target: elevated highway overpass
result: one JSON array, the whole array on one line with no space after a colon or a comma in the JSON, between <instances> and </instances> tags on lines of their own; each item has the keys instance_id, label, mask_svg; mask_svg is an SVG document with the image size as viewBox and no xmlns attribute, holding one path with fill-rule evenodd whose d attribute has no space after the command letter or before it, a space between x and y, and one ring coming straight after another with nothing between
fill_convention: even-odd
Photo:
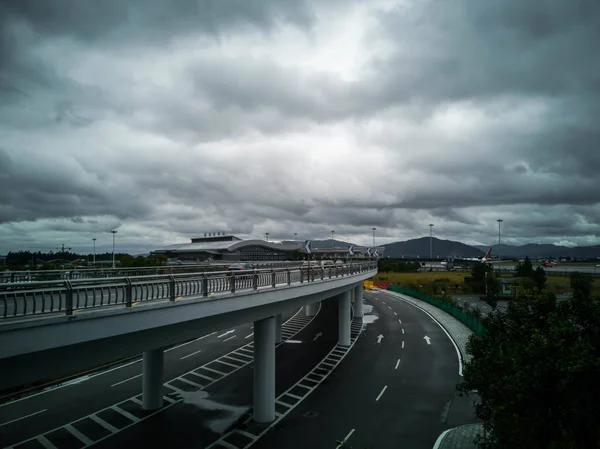
<instances>
[{"instance_id":1,"label":"elevated highway overpass","mask_svg":"<svg viewBox=\"0 0 600 449\"><path fill-rule=\"evenodd\" d=\"M336 297L338 302L338 333L340 346L349 346L352 302L355 316L362 316L362 282L377 273L376 262L350 264L339 268L303 270L299 268L260 270L239 276L220 272L122 278L102 280L57 281L35 285L33 289L5 290L0 296L6 318L0 321L0 364L5 368L0 371L0 387L4 389L66 374L143 352L143 406L145 410L156 410L163 405L164 348L194 338L203 333L215 331L254 321L254 419L258 422L271 422L275 416L275 346L280 340L281 312L303 306L309 316L320 301Z\"/></svg>"}]
</instances>

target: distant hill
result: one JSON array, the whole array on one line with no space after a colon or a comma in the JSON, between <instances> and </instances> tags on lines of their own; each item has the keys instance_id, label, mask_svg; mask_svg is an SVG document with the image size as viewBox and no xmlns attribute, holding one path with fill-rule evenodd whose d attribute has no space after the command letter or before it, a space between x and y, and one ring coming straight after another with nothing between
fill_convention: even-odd
<instances>
[{"instance_id":1,"label":"distant hill","mask_svg":"<svg viewBox=\"0 0 600 449\"><path fill-rule=\"evenodd\" d=\"M311 240L311 248L316 249L320 248L343 247L348 247L354 245L345 241L326 239L328 240Z\"/></svg>"},{"instance_id":2,"label":"distant hill","mask_svg":"<svg viewBox=\"0 0 600 449\"><path fill-rule=\"evenodd\" d=\"M405 241L391 243L383 245L385 248L384 256L392 258L403 258L401 257L413 258L417 257L422 258L429 258L430 250L430 240L429 236ZM433 257L445 258L452 257L482 257L486 253L480 249L455 241L432 238Z\"/></svg>"},{"instance_id":3,"label":"distant hill","mask_svg":"<svg viewBox=\"0 0 600 449\"><path fill-rule=\"evenodd\" d=\"M519 258L527 256L532 257L554 257L558 258L562 257L583 258L587 258L600 257L600 245L592 246L568 247L549 244L527 244L519 246L502 244L493 246L492 254L501 256ZM477 249L488 250L489 246L476 245Z\"/></svg>"}]
</instances>

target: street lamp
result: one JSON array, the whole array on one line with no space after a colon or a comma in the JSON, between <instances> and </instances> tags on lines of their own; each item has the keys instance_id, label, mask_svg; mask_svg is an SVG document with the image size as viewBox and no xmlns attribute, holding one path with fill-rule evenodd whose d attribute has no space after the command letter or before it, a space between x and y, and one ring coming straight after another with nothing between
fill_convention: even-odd
<instances>
[{"instance_id":1,"label":"street lamp","mask_svg":"<svg viewBox=\"0 0 600 449\"><path fill-rule=\"evenodd\" d=\"M112 267L114 270L115 266L115 235L117 232L116 230L112 230L111 232L113 235L113 241L112 258Z\"/></svg>"},{"instance_id":2,"label":"street lamp","mask_svg":"<svg viewBox=\"0 0 600 449\"><path fill-rule=\"evenodd\" d=\"M430 230L430 259L432 259L432 229L434 225L433 224L429 224Z\"/></svg>"},{"instance_id":3,"label":"street lamp","mask_svg":"<svg viewBox=\"0 0 600 449\"><path fill-rule=\"evenodd\" d=\"M295 232L294 235L294 240L297 241L297 232Z\"/></svg>"},{"instance_id":4,"label":"street lamp","mask_svg":"<svg viewBox=\"0 0 600 449\"><path fill-rule=\"evenodd\" d=\"M331 232L331 246L333 249L333 245L334 235L335 231L333 229Z\"/></svg>"},{"instance_id":5,"label":"street lamp","mask_svg":"<svg viewBox=\"0 0 600 449\"><path fill-rule=\"evenodd\" d=\"M93 238L93 264L95 269L96 261L96 251L95 246L96 242L96 238Z\"/></svg>"},{"instance_id":6,"label":"street lamp","mask_svg":"<svg viewBox=\"0 0 600 449\"><path fill-rule=\"evenodd\" d=\"M501 223L504 221L501 219L499 219L497 220L498 224L498 243L500 246L501 242Z\"/></svg>"},{"instance_id":7,"label":"street lamp","mask_svg":"<svg viewBox=\"0 0 600 449\"><path fill-rule=\"evenodd\" d=\"M372 228L373 236L373 246L375 246L375 234L376 228L374 227Z\"/></svg>"},{"instance_id":8,"label":"street lamp","mask_svg":"<svg viewBox=\"0 0 600 449\"><path fill-rule=\"evenodd\" d=\"M267 243L268 241L269 232L266 232L265 235L265 239Z\"/></svg>"}]
</instances>

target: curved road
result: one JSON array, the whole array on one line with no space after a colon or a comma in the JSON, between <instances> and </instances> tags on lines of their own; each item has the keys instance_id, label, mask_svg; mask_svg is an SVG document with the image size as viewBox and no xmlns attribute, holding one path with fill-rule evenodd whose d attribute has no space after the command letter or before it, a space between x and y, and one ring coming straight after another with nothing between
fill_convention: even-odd
<instances>
[{"instance_id":1,"label":"curved road","mask_svg":"<svg viewBox=\"0 0 600 449\"><path fill-rule=\"evenodd\" d=\"M365 331L337 368L304 401L299 403L281 422L253 444L257 448L334 448L347 436L347 446L362 448L370 444L376 449L401 447L430 449L441 432L447 428L473 421L469 398L457 398L455 387L460 380L458 351L446 334L430 316L399 299L381 292L365 292L366 305ZM252 342L249 324L235 329L225 330L170 349L165 356L165 379L178 378L165 384L165 409L155 414L142 411L139 403L141 387L141 362L135 362L82 379L76 383L0 406L0 447L6 447L35 436L23 448L49 447L74 448L146 447L150 446L202 448L212 443L230 425L247 417L252 403L252 348L239 346ZM276 348L277 374L276 395L283 393L313 368L337 344L337 301L329 300L322 303L321 311L312 322L299 314L285 334L293 340ZM213 362L217 357L233 366L242 359L237 369ZM199 376L214 376L214 383L208 382ZM245 444L230 440L232 446L241 448ZM202 391L186 382L203 385ZM224 371L222 377L211 370Z\"/></svg>"},{"instance_id":2,"label":"curved road","mask_svg":"<svg viewBox=\"0 0 600 449\"><path fill-rule=\"evenodd\" d=\"M365 323L373 321L335 372L303 402L296 407L281 423L257 442L252 448L271 449L335 448L347 437L347 447L364 448L371 444L374 449L390 448L431 449L440 433L448 427L472 421L472 413L469 399L456 397L455 386L460 381L457 351L445 332L427 314L404 302L384 293L365 293L365 298L375 306L371 315L365 315ZM365 305L365 310L370 312L370 306Z\"/></svg>"}]
</instances>

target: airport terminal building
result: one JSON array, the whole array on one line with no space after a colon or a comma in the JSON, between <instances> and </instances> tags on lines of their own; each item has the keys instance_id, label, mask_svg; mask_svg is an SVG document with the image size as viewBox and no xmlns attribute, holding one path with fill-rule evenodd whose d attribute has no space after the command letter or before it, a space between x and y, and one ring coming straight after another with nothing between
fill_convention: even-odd
<instances>
[{"instance_id":1,"label":"airport terminal building","mask_svg":"<svg viewBox=\"0 0 600 449\"><path fill-rule=\"evenodd\" d=\"M274 243L261 240L243 240L235 236L220 232L205 233L203 237L192 238L190 243L171 245L155 251L155 253L164 254L169 258L184 261L213 261L236 262L302 260L304 254L301 250L302 243L294 241Z\"/></svg>"},{"instance_id":2,"label":"airport terminal building","mask_svg":"<svg viewBox=\"0 0 600 449\"><path fill-rule=\"evenodd\" d=\"M235 236L221 232L205 233L203 237L192 238L190 243L176 244L154 251L158 254L164 254L170 259L189 262L217 261L230 262L290 261L304 261L307 257L302 241L294 241L270 242L263 240L243 240ZM311 251L311 258L316 259L339 259L346 260L348 256L348 247L329 248L316 248ZM354 250L354 259L367 259L366 248L358 247ZM383 256L384 247L378 247L379 258Z\"/></svg>"}]
</instances>

